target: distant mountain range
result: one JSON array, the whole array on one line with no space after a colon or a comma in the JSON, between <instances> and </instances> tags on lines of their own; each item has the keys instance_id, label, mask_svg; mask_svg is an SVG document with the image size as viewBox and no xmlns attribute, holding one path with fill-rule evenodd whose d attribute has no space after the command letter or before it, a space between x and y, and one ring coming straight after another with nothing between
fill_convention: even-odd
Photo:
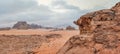
<instances>
[{"instance_id":1,"label":"distant mountain range","mask_svg":"<svg viewBox=\"0 0 120 54\"><path fill-rule=\"evenodd\" d=\"M29 24L25 21L18 21L17 23L12 26L14 27L6 27L0 28L0 30L4 30L17 29L67 29L65 28L69 27L74 29L74 25L73 28L71 25L67 24L58 25L50 27L51 26L46 26L35 24L31 23L33 24Z\"/></svg>"}]
</instances>

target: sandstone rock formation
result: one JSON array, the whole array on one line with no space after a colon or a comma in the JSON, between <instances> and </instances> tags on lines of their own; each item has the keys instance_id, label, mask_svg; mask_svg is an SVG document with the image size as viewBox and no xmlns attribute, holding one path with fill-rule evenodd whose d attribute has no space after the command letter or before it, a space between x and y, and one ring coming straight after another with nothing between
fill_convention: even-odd
<instances>
[{"instance_id":1,"label":"sandstone rock formation","mask_svg":"<svg viewBox=\"0 0 120 54\"><path fill-rule=\"evenodd\" d=\"M67 30L75 30L75 28L71 26L67 26L66 29Z\"/></svg>"},{"instance_id":2,"label":"sandstone rock formation","mask_svg":"<svg viewBox=\"0 0 120 54\"><path fill-rule=\"evenodd\" d=\"M87 13L87 14L82 16L76 21L74 23L79 26L80 31L80 35L77 35L70 38L63 47L59 50L57 54L120 54L120 2L118 3L113 7L111 9L107 9L96 11L97 12Z\"/></svg>"},{"instance_id":3,"label":"sandstone rock formation","mask_svg":"<svg viewBox=\"0 0 120 54\"><path fill-rule=\"evenodd\" d=\"M16 23L13 27L13 29L29 29L30 28L29 24L26 24L28 23L24 21L20 21Z\"/></svg>"},{"instance_id":4,"label":"sandstone rock formation","mask_svg":"<svg viewBox=\"0 0 120 54\"><path fill-rule=\"evenodd\" d=\"M25 21L20 21L16 23L13 27L13 29L37 29L42 28L42 26L35 24L29 24Z\"/></svg>"}]
</instances>

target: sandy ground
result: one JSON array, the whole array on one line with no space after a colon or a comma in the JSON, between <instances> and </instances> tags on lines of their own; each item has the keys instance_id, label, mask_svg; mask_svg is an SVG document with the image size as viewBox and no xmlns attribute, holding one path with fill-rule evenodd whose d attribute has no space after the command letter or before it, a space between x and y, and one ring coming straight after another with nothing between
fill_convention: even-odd
<instances>
[{"instance_id":1,"label":"sandy ground","mask_svg":"<svg viewBox=\"0 0 120 54\"><path fill-rule=\"evenodd\" d=\"M54 40L50 40L52 41L48 43L43 43L41 47L40 48L32 49L36 52L38 53L36 54L56 54L56 53L65 43L69 38L75 35L78 35L79 34L79 30L75 30L71 31L67 30L55 31L43 29L39 29L33 30L29 29L31 30L14 30L4 31L0 31L0 35L43 35L43 36L47 34L61 34L62 36L62 37Z\"/></svg>"}]
</instances>

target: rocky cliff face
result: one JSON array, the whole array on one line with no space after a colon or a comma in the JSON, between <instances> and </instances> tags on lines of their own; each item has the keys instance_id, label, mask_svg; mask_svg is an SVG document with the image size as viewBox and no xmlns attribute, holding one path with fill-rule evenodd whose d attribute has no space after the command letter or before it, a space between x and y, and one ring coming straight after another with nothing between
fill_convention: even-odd
<instances>
[{"instance_id":1,"label":"rocky cliff face","mask_svg":"<svg viewBox=\"0 0 120 54\"><path fill-rule=\"evenodd\" d=\"M59 51L57 54L120 54L120 2L118 3L113 7L111 9L107 9L96 11L97 12L87 13L87 14L82 16L76 21L74 23L79 26L80 31L80 35L77 35L70 38L66 43Z\"/></svg>"}]
</instances>

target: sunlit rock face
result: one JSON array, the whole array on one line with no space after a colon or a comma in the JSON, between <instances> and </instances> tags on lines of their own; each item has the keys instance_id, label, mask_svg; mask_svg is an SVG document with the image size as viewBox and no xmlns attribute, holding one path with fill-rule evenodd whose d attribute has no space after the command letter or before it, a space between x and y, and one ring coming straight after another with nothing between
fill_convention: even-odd
<instances>
[{"instance_id":1,"label":"sunlit rock face","mask_svg":"<svg viewBox=\"0 0 120 54\"><path fill-rule=\"evenodd\" d=\"M80 34L81 35L76 35L70 38L63 47L59 50L57 54L120 54L120 2L118 3L113 7L110 9L106 9L97 11L90 13L88 13L82 16L76 21L74 21L75 24L79 26Z\"/></svg>"}]
</instances>

